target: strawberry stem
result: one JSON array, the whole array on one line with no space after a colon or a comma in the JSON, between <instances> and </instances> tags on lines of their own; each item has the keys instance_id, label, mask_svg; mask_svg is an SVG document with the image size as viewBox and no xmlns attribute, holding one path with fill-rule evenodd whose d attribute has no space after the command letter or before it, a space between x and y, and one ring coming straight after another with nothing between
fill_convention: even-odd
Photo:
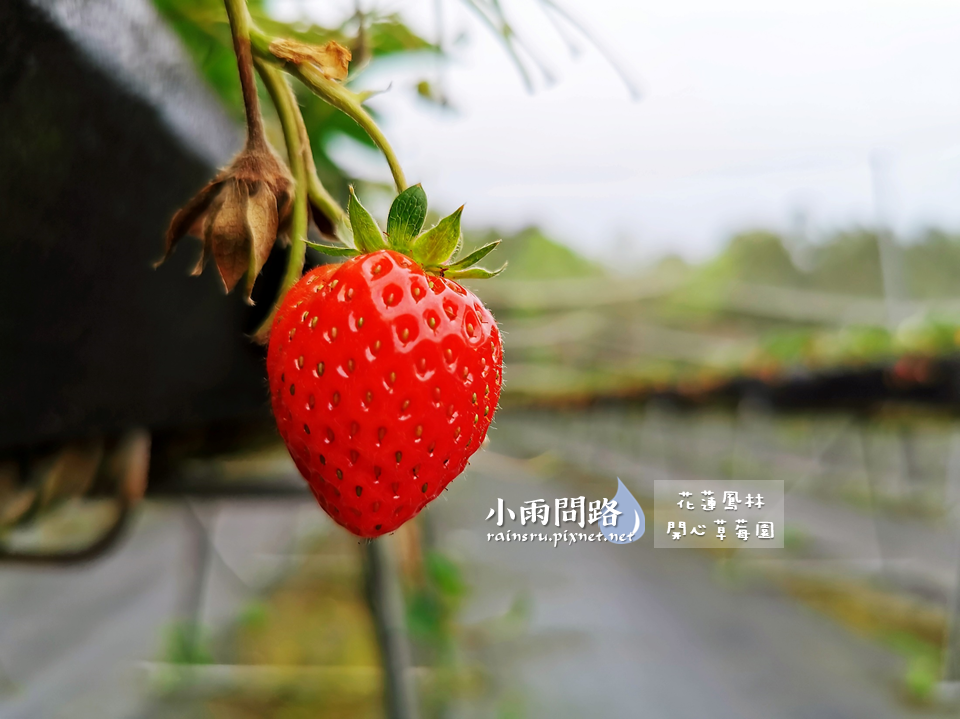
<instances>
[{"instance_id":1,"label":"strawberry stem","mask_svg":"<svg viewBox=\"0 0 960 719\"><path fill-rule=\"evenodd\" d=\"M304 160L307 189L308 196L335 225L346 223L346 212L323 185L318 176L309 138L295 93L281 73L273 66L257 58L255 64L276 108L286 138L295 128ZM288 153L291 148L287 139Z\"/></svg>"},{"instance_id":2,"label":"strawberry stem","mask_svg":"<svg viewBox=\"0 0 960 719\"><path fill-rule=\"evenodd\" d=\"M286 293L301 277L305 260L308 216L308 204L307 156L310 152L302 122L293 92L282 73L271 65L257 60L257 69L278 113L285 140L289 164L295 183L295 189L290 228L290 245L285 273L277 297L277 302L268 316L254 334L257 339L266 340L269 336L277 305Z\"/></svg>"},{"instance_id":3,"label":"strawberry stem","mask_svg":"<svg viewBox=\"0 0 960 719\"><path fill-rule=\"evenodd\" d=\"M393 176L397 192L403 192L407 187L405 176L394 151L383 132L364 108L353 92L327 77L313 66L297 66L295 73L310 89L330 104L354 120L368 135L382 152Z\"/></svg>"}]
</instances>

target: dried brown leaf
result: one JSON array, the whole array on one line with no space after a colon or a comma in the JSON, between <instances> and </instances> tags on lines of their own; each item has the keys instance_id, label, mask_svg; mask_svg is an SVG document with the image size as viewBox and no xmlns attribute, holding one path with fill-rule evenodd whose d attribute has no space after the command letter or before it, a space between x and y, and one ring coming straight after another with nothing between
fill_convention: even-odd
<instances>
[{"instance_id":1,"label":"dried brown leaf","mask_svg":"<svg viewBox=\"0 0 960 719\"><path fill-rule=\"evenodd\" d=\"M352 57L349 49L332 40L321 46L311 44L287 38L273 40L269 47L270 51L274 56L297 65L306 64L314 65L327 77L334 80L343 80L347 78L349 63Z\"/></svg>"}]
</instances>

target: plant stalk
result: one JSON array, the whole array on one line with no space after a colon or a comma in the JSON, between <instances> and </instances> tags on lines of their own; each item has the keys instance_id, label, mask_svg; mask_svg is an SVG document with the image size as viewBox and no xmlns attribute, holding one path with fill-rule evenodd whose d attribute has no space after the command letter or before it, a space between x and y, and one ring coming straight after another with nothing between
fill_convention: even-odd
<instances>
[{"instance_id":1,"label":"plant stalk","mask_svg":"<svg viewBox=\"0 0 960 719\"><path fill-rule=\"evenodd\" d=\"M310 148L304 144L306 134L302 127L302 120L291 89L279 69L257 59L257 69L278 113L285 140L289 164L295 183L295 191L290 224L290 243L286 268L278 294L278 302L301 277L305 260L308 217L308 188L306 156ZM276 310L276 306L254 334L255 338L264 339L268 336Z\"/></svg>"},{"instance_id":2,"label":"plant stalk","mask_svg":"<svg viewBox=\"0 0 960 719\"><path fill-rule=\"evenodd\" d=\"M316 68L310 65L303 65L294 67L293 73L312 90L331 105L353 119L368 135L382 152L389 166L398 194L407 188L407 183L398 159L392 147L379 127L362 105L353 92L327 77Z\"/></svg>"},{"instance_id":3,"label":"plant stalk","mask_svg":"<svg viewBox=\"0 0 960 719\"><path fill-rule=\"evenodd\" d=\"M246 0L224 0L225 6L229 21L239 73L247 130L247 146L261 148L267 145L262 117L260 113L259 101L253 67L250 31L252 24L246 4Z\"/></svg>"}]
</instances>

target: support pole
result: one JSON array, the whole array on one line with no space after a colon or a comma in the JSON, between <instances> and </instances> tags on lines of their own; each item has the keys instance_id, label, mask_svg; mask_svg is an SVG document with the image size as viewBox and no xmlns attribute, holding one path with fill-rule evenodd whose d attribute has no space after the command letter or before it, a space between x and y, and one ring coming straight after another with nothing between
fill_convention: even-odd
<instances>
[{"instance_id":1,"label":"support pole","mask_svg":"<svg viewBox=\"0 0 960 719\"><path fill-rule=\"evenodd\" d=\"M393 538L388 535L364 544L364 564L367 598L374 621L378 642L381 649L385 688L385 706L387 719L415 719L419 716L411 667L411 656L405 628L404 603L393 548Z\"/></svg>"},{"instance_id":2,"label":"support pole","mask_svg":"<svg viewBox=\"0 0 960 719\"><path fill-rule=\"evenodd\" d=\"M949 610L949 621L943 657L943 680L952 690L954 694L960 694L960 567L958 567L957 578ZM948 495L951 499L955 497L958 478L960 478L960 431L955 429L951 440L947 465L947 473L946 482ZM951 519L950 526L956 532L958 527L956 507L951 506Z\"/></svg>"}]
</instances>

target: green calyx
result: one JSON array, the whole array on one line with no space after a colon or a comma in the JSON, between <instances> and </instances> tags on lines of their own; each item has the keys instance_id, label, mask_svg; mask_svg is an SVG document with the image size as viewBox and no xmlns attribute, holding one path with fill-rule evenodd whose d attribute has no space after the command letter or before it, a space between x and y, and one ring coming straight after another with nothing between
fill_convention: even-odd
<instances>
[{"instance_id":1,"label":"green calyx","mask_svg":"<svg viewBox=\"0 0 960 719\"><path fill-rule=\"evenodd\" d=\"M486 279L498 275L507 265L493 271L475 265L499 245L500 240L488 244L457 260L462 244L460 221L462 206L430 228L421 233L427 212L427 197L420 184L405 189L394 199L389 212L386 231L381 230L377 222L360 202L351 187L347 213L353 235L353 246L338 246L319 243L306 243L326 255L354 257L384 249L393 250L410 257L422 266L427 273L452 279Z\"/></svg>"}]
</instances>

